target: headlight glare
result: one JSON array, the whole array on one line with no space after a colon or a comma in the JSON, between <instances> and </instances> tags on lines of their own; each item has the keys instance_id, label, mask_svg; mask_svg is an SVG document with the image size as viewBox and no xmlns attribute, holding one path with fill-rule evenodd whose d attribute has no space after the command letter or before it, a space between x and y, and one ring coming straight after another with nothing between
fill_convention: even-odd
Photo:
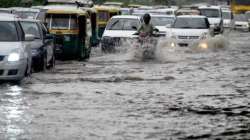
<instances>
[{"instance_id":1,"label":"headlight glare","mask_svg":"<svg viewBox=\"0 0 250 140\"><path fill-rule=\"evenodd\" d=\"M11 62L15 62L20 60L20 55L17 53L11 53L8 57L8 61Z\"/></svg>"}]
</instances>

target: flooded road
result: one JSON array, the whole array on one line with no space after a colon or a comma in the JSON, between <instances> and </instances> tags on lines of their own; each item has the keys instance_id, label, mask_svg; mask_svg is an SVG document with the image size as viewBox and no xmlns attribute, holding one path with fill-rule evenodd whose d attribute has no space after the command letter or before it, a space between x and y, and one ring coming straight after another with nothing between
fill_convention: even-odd
<instances>
[{"instance_id":1,"label":"flooded road","mask_svg":"<svg viewBox=\"0 0 250 140\"><path fill-rule=\"evenodd\" d=\"M132 60L129 53L122 52L114 54L102 54L98 48L93 50L92 58L87 62L67 61L69 62L58 62L55 70L34 74L20 85L0 84L0 139L8 139L12 140L21 139L30 139L72 140L85 139L93 140L97 139L110 140L135 140L145 139L149 140L182 139L250 139L250 47L249 43L250 37L249 33L233 32L227 35L226 40L230 42L224 48L215 50L210 50L203 52L195 52L182 48L169 51L163 62L158 60L145 62Z\"/></svg>"}]
</instances>

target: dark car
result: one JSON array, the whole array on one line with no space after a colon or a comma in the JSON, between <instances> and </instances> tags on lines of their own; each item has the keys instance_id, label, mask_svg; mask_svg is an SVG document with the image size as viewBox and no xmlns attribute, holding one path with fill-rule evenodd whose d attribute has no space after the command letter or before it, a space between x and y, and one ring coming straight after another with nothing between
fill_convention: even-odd
<instances>
[{"instance_id":1,"label":"dark car","mask_svg":"<svg viewBox=\"0 0 250 140\"><path fill-rule=\"evenodd\" d=\"M48 32L46 28L42 22L35 20L23 20L22 19L21 24L26 35L27 34L31 34L35 36L35 40L33 41L31 46L32 60L32 67L34 71L43 71L49 68L53 68L55 64L54 44L53 38Z\"/></svg>"}]
</instances>

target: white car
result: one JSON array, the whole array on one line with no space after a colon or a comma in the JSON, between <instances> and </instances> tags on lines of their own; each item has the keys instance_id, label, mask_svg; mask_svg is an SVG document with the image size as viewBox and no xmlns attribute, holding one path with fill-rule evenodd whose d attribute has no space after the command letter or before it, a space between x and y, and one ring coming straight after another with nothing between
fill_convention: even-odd
<instances>
[{"instance_id":1,"label":"white car","mask_svg":"<svg viewBox=\"0 0 250 140\"><path fill-rule=\"evenodd\" d=\"M233 26L233 15L231 11L229 10L223 10L222 12L223 20L223 24L224 28L232 28Z\"/></svg>"},{"instance_id":2,"label":"white car","mask_svg":"<svg viewBox=\"0 0 250 140\"><path fill-rule=\"evenodd\" d=\"M103 36L101 40L101 46L103 50L107 50L112 49L114 48L112 47L119 46L121 42L121 40L125 40L130 38L134 38L138 36L135 34L139 28L142 22L142 20L139 16L127 15L123 15L121 16L116 16L112 17L110 21L109 21L103 34Z\"/></svg>"},{"instance_id":3,"label":"white car","mask_svg":"<svg viewBox=\"0 0 250 140\"><path fill-rule=\"evenodd\" d=\"M245 14L238 14L240 15L235 15L234 20L234 29L248 32L249 30L250 32L250 24Z\"/></svg>"},{"instance_id":4,"label":"white car","mask_svg":"<svg viewBox=\"0 0 250 140\"><path fill-rule=\"evenodd\" d=\"M175 16L177 9L175 8L166 8L164 9L154 9L149 11L149 13L159 15L170 15Z\"/></svg>"},{"instance_id":5,"label":"white car","mask_svg":"<svg viewBox=\"0 0 250 140\"><path fill-rule=\"evenodd\" d=\"M166 29L166 25L171 24L173 24L175 20L175 16L171 15L156 15L152 14L151 17L151 23L155 28L159 30L159 32L157 34L160 36L165 36L167 28Z\"/></svg>"},{"instance_id":6,"label":"white car","mask_svg":"<svg viewBox=\"0 0 250 140\"><path fill-rule=\"evenodd\" d=\"M214 32L215 34L219 34L223 33L224 30L223 25L222 11L220 6L200 6L199 9L201 13L201 15L203 15L207 17L209 21L211 27L214 28Z\"/></svg>"},{"instance_id":7,"label":"white car","mask_svg":"<svg viewBox=\"0 0 250 140\"><path fill-rule=\"evenodd\" d=\"M167 29L166 36L169 40L174 40L173 44L172 42L171 45L172 47L177 46L184 47L188 47L192 45L193 43L198 42L209 37L211 32L210 31L209 23L208 19L204 16L194 15L184 15L182 16L177 16L175 21L173 25L170 28L170 25L168 25L169 28Z\"/></svg>"},{"instance_id":8,"label":"white car","mask_svg":"<svg viewBox=\"0 0 250 140\"><path fill-rule=\"evenodd\" d=\"M27 34L25 35L21 26L20 23L19 19L14 15L10 14L0 14L0 67L0 80L21 81L25 76L30 74L32 62L32 59L30 47L30 42L33 41L35 37L32 35Z\"/></svg>"}]
</instances>

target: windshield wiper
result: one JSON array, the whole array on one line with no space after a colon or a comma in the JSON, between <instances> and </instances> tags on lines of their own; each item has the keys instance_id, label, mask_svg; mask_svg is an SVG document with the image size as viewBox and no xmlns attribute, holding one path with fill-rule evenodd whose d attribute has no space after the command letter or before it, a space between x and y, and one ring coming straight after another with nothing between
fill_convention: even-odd
<instances>
[{"instance_id":1,"label":"windshield wiper","mask_svg":"<svg viewBox=\"0 0 250 140\"><path fill-rule=\"evenodd\" d=\"M118 20L114 22L110 27L111 31L112 29L112 28L120 21Z\"/></svg>"}]
</instances>

